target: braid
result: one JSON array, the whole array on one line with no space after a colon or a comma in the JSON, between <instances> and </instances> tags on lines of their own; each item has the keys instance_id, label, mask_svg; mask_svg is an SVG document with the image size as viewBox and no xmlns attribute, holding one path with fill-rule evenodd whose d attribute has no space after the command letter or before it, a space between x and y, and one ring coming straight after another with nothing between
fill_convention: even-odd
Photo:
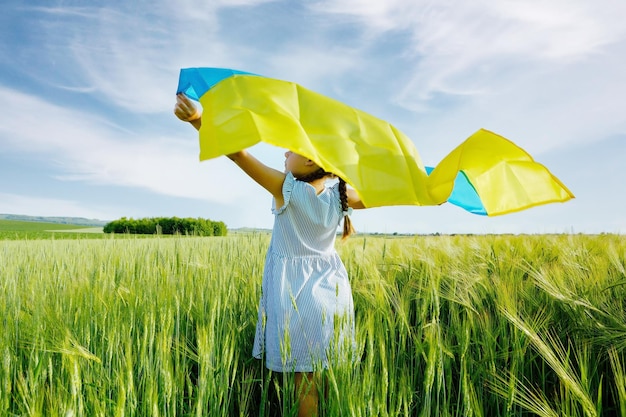
<instances>
[{"instance_id":1,"label":"braid","mask_svg":"<svg viewBox=\"0 0 626 417\"><path fill-rule=\"evenodd\" d=\"M319 169L307 175L297 178L300 181L306 182L308 183L324 177L328 175L333 175L330 173L326 172L323 168L319 168Z\"/></svg>"},{"instance_id":2,"label":"braid","mask_svg":"<svg viewBox=\"0 0 626 417\"><path fill-rule=\"evenodd\" d=\"M345 181L341 178L339 178L339 189L340 199L342 211L344 213L343 224L343 229L342 240L347 239L351 234L355 232L350 219L348 215L346 214L349 208L348 203L348 199L347 194L346 185Z\"/></svg>"},{"instance_id":3,"label":"braid","mask_svg":"<svg viewBox=\"0 0 626 417\"><path fill-rule=\"evenodd\" d=\"M339 183L339 189L340 201L342 213L347 213L349 207L346 186L346 182L342 178L338 177ZM297 178L300 181L307 182L311 182L329 175L334 175L334 174L327 172L322 168L321 168L307 175ZM343 229L342 240L347 239L351 234L355 232L348 214L344 214L343 221Z\"/></svg>"}]
</instances>

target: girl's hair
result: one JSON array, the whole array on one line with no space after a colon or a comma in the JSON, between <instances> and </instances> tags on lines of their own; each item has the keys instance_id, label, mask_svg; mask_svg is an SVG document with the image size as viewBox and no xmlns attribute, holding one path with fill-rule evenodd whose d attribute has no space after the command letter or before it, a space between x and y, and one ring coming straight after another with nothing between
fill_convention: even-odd
<instances>
[{"instance_id":1,"label":"girl's hair","mask_svg":"<svg viewBox=\"0 0 626 417\"><path fill-rule=\"evenodd\" d=\"M310 174L297 178L299 181L310 182L331 175L339 179L339 191L341 208L344 215L343 220L343 227L342 240L346 239L355 232L348 214L348 200L346 186L346 182L341 178L331 173L327 172L322 167Z\"/></svg>"}]
</instances>

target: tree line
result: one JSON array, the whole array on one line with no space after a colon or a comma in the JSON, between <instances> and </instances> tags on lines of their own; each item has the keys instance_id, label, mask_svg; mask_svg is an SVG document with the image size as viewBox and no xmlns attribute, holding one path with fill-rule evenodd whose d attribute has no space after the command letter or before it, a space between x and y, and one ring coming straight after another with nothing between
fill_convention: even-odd
<instances>
[{"instance_id":1,"label":"tree line","mask_svg":"<svg viewBox=\"0 0 626 417\"><path fill-rule=\"evenodd\" d=\"M224 222L200 218L195 218L161 217L136 219L123 217L108 223L102 228L105 233L130 234L155 234L172 235L176 234L200 236L225 236L227 233L227 228Z\"/></svg>"}]
</instances>

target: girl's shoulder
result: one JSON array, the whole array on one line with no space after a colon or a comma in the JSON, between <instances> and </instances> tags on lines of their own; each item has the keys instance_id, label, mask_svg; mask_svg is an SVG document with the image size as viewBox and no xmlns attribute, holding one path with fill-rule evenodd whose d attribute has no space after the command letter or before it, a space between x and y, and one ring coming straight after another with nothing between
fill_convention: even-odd
<instances>
[{"instance_id":1,"label":"girl's shoulder","mask_svg":"<svg viewBox=\"0 0 626 417\"><path fill-rule=\"evenodd\" d=\"M287 172L282 186L282 195L283 199L281 207L276 207L276 200L274 200L274 205L272 208L272 214L281 214L286 208L288 206L291 199L294 187L297 187L296 183L299 182L295 178L291 172Z\"/></svg>"}]
</instances>

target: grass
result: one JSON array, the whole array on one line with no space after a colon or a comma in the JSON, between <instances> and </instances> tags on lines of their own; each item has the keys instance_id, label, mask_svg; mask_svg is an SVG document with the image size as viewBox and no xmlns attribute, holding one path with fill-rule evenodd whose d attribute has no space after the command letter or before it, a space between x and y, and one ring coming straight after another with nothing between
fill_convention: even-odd
<instances>
[{"instance_id":1,"label":"grass","mask_svg":"<svg viewBox=\"0 0 626 417\"><path fill-rule=\"evenodd\" d=\"M58 238L63 239L94 238L98 238L102 237L102 227L84 228L86 226L56 223L36 222L27 221L7 220L0 219L0 240L23 240L52 239Z\"/></svg>"},{"instance_id":2,"label":"grass","mask_svg":"<svg viewBox=\"0 0 626 417\"><path fill-rule=\"evenodd\" d=\"M61 230L65 231L72 230L83 229L85 226L58 223L36 222L27 221L5 220L0 219L0 232L31 232L29 233L53 230Z\"/></svg>"},{"instance_id":3,"label":"grass","mask_svg":"<svg viewBox=\"0 0 626 417\"><path fill-rule=\"evenodd\" d=\"M544 236L452 236L392 238L356 236L338 247L352 281L357 321L357 364L336 364L325 372L322 416L593 416L626 414L626 240L621 236L548 235ZM200 416L295 415L291 377L268 373L259 361L250 358L263 263L269 239L268 234L238 234L222 238L113 236L102 239L55 239L0 240L0 324L0 416Z\"/></svg>"}]
</instances>

